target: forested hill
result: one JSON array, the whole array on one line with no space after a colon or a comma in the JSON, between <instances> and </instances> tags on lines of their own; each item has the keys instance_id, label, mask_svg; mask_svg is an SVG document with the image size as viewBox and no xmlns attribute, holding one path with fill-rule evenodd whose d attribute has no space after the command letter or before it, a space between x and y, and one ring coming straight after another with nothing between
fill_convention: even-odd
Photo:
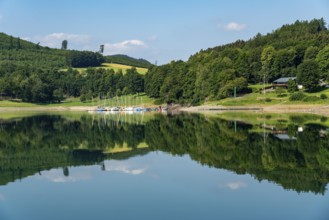
<instances>
[{"instance_id":1,"label":"forested hill","mask_svg":"<svg viewBox=\"0 0 329 220\"><path fill-rule=\"evenodd\" d=\"M311 21L297 21L293 24L285 25L271 33L264 35L258 33L255 37L247 41L239 40L233 43L203 50L190 57L187 62L179 61L174 61L165 65L151 68L145 78L145 90L148 95L166 102L198 104L207 99L220 99L232 96L235 87L238 94L247 92L247 87L248 83L258 83L263 81L270 82L280 77L287 76L297 76L297 80L303 80L303 78L309 78L307 74L312 70L310 74L315 81L321 78L324 79L328 78L329 73L329 33L324 19L315 19ZM313 89L312 84L308 89Z\"/></svg>"},{"instance_id":2,"label":"forested hill","mask_svg":"<svg viewBox=\"0 0 329 220\"><path fill-rule=\"evenodd\" d=\"M88 51L77 51L62 49L57 49L46 47L44 47L34 43L2 33L0 33L0 63L9 62L15 62L15 64L29 64L39 66L56 67L60 67L60 68L69 66L76 67L80 67L99 66L103 62L115 63L122 64L130 66L146 68L150 67L152 64L148 61L144 59L137 59L130 57L126 55L115 55L103 57L101 54Z\"/></svg>"},{"instance_id":3,"label":"forested hill","mask_svg":"<svg viewBox=\"0 0 329 220\"><path fill-rule=\"evenodd\" d=\"M123 55L119 54L117 55L113 55L107 56L105 57L106 61L106 62L111 63L115 63L120 64L137 67L145 68L149 68L152 64L148 61L144 59L138 59L130 57L126 55Z\"/></svg>"},{"instance_id":4,"label":"forested hill","mask_svg":"<svg viewBox=\"0 0 329 220\"><path fill-rule=\"evenodd\" d=\"M17 65L22 65L29 64L37 66L43 66L62 67L67 66L67 57L68 51L64 50L54 49L47 47L40 46L39 44L35 44L3 33L0 33L0 63L13 62Z\"/></svg>"},{"instance_id":5,"label":"forested hill","mask_svg":"<svg viewBox=\"0 0 329 220\"><path fill-rule=\"evenodd\" d=\"M69 67L99 67L105 60L104 56L98 52L67 50L62 43L63 49L52 49L1 33L0 36L0 99L17 99L27 102L44 103L59 102L68 97L79 97L82 101L98 96L102 97L107 95L112 97L116 95L140 93L144 91L144 83L143 76L140 75L135 68L127 70L125 75L120 71L116 72L112 69L100 68L89 68L82 74L77 70Z\"/></svg>"}]
</instances>

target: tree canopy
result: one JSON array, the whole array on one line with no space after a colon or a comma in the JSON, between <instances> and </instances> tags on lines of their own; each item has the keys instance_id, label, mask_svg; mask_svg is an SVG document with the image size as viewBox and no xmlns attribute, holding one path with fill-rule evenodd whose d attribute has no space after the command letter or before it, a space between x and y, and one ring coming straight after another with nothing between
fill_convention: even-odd
<instances>
[{"instance_id":1,"label":"tree canopy","mask_svg":"<svg viewBox=\"0 0 329 220\"><path fill-rule=\"evenodd\" d=\"M258 34L254 37L246 41L240 40L233 43L203 50L191 56L186 62L178 61L174 61L168 64L156 67L151 67L145 77L145 90L148 95L169 103L174 102L179 103L198 104L210 99L216 100L232 96L235 89L238 95L248 92L247 83L256 83L271 82L280 77L293 77L297 76L302 83L307 76L312 74L315 80L309 81L312 85L305 86L310 89L316 87L318 82L319 77L324 79L328 78L329 72L328 52L329 32L323 19L315 19L310 21L297 21L293 24L285 25L269 34L264 35ZM319 66L319 72L312 73L308 74L305 68L310 62ZM299 65L303 65L301 66L297 75Z\"/></svg>"}]
</instances>

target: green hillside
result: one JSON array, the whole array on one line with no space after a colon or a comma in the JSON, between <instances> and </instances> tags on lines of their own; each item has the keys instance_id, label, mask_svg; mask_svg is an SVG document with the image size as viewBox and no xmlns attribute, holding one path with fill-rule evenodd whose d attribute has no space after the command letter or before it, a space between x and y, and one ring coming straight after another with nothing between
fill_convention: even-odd
<instances>
[{"instance_id":1,"label":"green hillside","mask_svg":"<svg viewBox=\"0 0 329 220\"><path fill-rule=\"evenodd\" d=\"M47 66L60 67L67 66L67 61L66 57L68 53L68 51L56 49L52 49L48 47L43 47L38 44L36 44L14 37L7 35L3 33L0 33L0 63L10 62L14 62L19 65L24 65Z\"/></svg>"},{"instance_id":2,"label":"green hillside","mask_svg":"<svg viewBox=\"0 0 329 220\"><path fill-rule=\"evenodd\" d=\"M325 80L329 78L329 33L324 19L315 19L311 21L297 21L293 24L285 25L271 33L264 35L259 33L251 39L246 41L240 40L233 43L203 50L191 56L187 62L179 61L174 61L165 65L151 68L145 78L145 91L149 96L160 99L161 101L168 102L195 104L199 104L209 100L218 100L233 96L234 90L239 95L251 92L247 85L263 82L270 83L274 80L280 77L297 76L298 83L305 85L305 90L312 91L318 89L317 86L320 79Z\"/></svg>"},{"instance_id":3,"label":"green hillside","mask_svg":"<svg viewBox=\"0 0 329 220\"><path fill-rule=\"evenodd\" d=\"M83 51L56 49L45 47L17 38L1 33L0 36L0 99L28 102L39 103L59 103L65 100L75 99L79 98L83 101L87 101L97 97L131 95L144 92L144 80L142 75L148 70L140 67L134 68L117 64L108 64L102 65L106 59L99 53L88 51Z\"/></svg>"}]
</instances>

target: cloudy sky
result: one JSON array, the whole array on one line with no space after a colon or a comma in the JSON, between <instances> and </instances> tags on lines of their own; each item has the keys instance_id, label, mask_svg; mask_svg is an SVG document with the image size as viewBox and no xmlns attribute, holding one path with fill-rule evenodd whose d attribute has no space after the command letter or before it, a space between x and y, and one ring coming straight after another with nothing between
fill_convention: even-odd
<instances>
[{"instance_id":1,"label":"cloudy sky","mask_svg":"<svg viewBox=\"0 0 329 220\"><path fill-rule=\"evenodd\" d=\"M191 55L203 49L232 42L238 39L247 40L258 33L265 34L285 24L294 22L298 20L307 20L323 17L329 24L329 0L277 0L273 1L257 0L157 0L39 0L0 0L0 31L18 37L29 40L42 45L59 48L63 39L68 40L69 49L89 50L98 51L100 44L105 44L105 54L126 54L138 58L144 58L153 63L161 64L180 59L185 60Z\"/></svg>"}]
</instances>

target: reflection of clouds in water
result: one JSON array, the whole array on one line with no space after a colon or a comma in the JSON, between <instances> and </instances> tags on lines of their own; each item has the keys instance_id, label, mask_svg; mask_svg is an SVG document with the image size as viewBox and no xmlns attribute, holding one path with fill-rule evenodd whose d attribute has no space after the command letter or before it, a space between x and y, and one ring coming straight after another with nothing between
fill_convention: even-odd
<instances>
[{"instance_id":1,"label":"reflection of clouds in water","mask_svg":"<svg viewBox=\"0 0 329 220\"><path fill-rule=\"evenodd\" d=\"M238 182L231 182L224 184L219 184L219 187L222 188L227 188L231 190L236 190L247 187L247 183L240 181L236 181Z\"/></svg>"},{"instance_id":2,"label":"reflection of clouds in water","mask_svg":"<svg viewBox=\"0 0 329 220\"><path fill-rule=\"evenodd\" d=\"M55 183L56 183L75 182L84 180L88 180L91 179L91 175L90 173L82 172L72 173L68 176L64 176L63 174L63 170L59 169L53 169L55 170L46 171L42 172L42 176L38 176L38 178L45 179Z\"/></svg>"},{"instance_id":3,"label":"reflection of clouds in water","mask_svg":"<svg viewBox=\"0 0 329 220\"><path fill-rule=\"evenodd\" d=\"M0 202L3 201L5 201L5 196L2 194L0 194Z\"/></svg>"},{"instance_id":4,"label":"reflection of clouds in water","mask_svg":"<svg viewBox=\"0 0 329 220\"><path fill-rule=\"evenodd\" d=\"M124 161L106 161L105 164L105 170L108 171L113 172L111 171L117 172L121 172L127 174L135 175L139 175L145 172L146 170L146 168L135 168L137 167L136 165L132 165Z\"/></svg>"}]
</instances>

